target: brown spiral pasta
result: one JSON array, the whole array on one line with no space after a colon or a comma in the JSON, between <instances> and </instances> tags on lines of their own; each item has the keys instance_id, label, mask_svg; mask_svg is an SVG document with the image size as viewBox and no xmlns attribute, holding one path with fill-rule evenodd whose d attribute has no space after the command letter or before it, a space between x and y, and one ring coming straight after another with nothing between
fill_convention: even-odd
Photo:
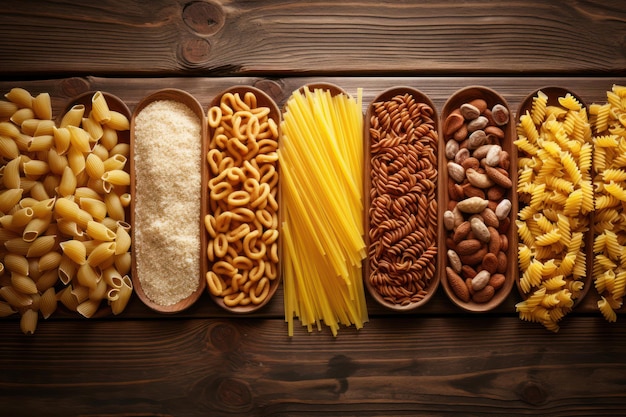
<instances>
[{"instance_id":1,"label":"brown spiral pasta","mask_svg":"<svg viewBox=\"0 0 626 417\"><path fill-rule=\"evenodd\" d=\"M397 95L390 100L373 103L370 124L370 150L371 166L369 248L370 273L368 277L371 285L386 301L394 304L405 305L421 300L426 296L428 287L436 272L437 240L437 142L438 138L433 108L424 103L420 103L409 93L402 95Z\"/></svg>"}]
</instances>

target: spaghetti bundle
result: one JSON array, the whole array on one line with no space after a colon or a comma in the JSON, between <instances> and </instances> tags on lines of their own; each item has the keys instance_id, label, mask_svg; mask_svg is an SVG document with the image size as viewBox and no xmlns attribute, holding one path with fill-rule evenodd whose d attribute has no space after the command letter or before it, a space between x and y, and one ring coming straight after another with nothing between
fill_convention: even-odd
<instances>
[{"instance_id":1,"label":"spaghetti bundle","mask_svg":"<svg viewBox=\"0 0 626 417\"><path fill-rule=\"evenodd\" d=\"M284 253L284 286L285 318L288 323L289 335L293 335L293 319L297 316L310 332L315 324L319 331L323 320L335 336L341 324L361 328L367 317L361 267L366 254L363 232L363 206L362 199L363 153L361 96L360 91L356 100L344 94L332 95L329 90L304 88L291 94L286 104L281 127L281 144L279 156L281 162Z\"/></svg>"}]
</instances>

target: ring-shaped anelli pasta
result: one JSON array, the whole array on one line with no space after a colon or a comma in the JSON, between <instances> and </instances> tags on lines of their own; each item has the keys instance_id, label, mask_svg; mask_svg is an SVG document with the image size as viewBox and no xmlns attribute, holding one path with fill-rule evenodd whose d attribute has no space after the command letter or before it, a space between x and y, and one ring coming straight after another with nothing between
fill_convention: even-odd
<instances>
[{"instance_id":1,"label":"ring-shaped anelli pasta","mask_svg":"<svg viewBox=\"0 0 626 417\"><path fill-rule=\"evenodd\" d=\"M220 172L225 171L230 168L236 165L234 159L230 156L224 156L221 162L220 161L219 170Z\"/></svg>"},{"instance_id":2,"label":"ring-shaped anelli pasta","mask_svg":"<svg viewBox=\"0 0 626 417\"><path fill-rule=\"evenodd\" d=\"M218 232L223 233L227 232L230 228L233 216L230 211L224 211L215 217L215 230Z\"/></svg>"},{"instance_id":3,"label":"ring-shaped anelli pasta","mask_svg":"<svg viewBox=\"0 0 626 417\"><path fill-rule=\"evenodd\" d=\"M259 259L257 264L253 266L250 270L248 277L253 282L255 282L259 280L264 276L265 272L265 262L263 259Z\"/></svg>"},{"instance_id":4,"label":"ring-shaped anelli pasta","mask_svg":"<svg viewBox=\"0 0 626 417\"><path fill-rule=\"evenodd\" d=\"M260 210L256 210L255 215L256 217L263 226L267 229L271 228L272 226L273 219L272 218L272 213L267 210L263 209L258 209Z\"/></svg>"},{"instance_id":5,"label":"ring-shaped anelli pasta","mask_svg":"<svg viewBox=\"0 0 626 417\"><path fill-rule=\"evenodd\" d=\"M270 246L269 257L270 261L277 264L279 262L278 249L278 244L275 242L273 242Z\"/></svg>"},{"instance_id":6,"label":"ring-shaped anelli pasta","mask_svg":"<svg viewBox=\"0 0 626 417\"><path fill-rule=\"evenodd\" d=\"M243 185L243 189L251 195L251 198L258 193L258 190L260 185L259 181L254 178L249 177L244 181Z\"/></svg>"},{"instance_id":7,"label":"ring-shaped anelli pasta","mask_svg":"<svg viewBox=\"0 0 626 417\"><path fill-rule=\"evenodd\" d=\"M249 223L253 221L255 217L255 212L250 209L246 207L237 207L231 211L233 218L234 221Z\"/></svg>"},{"instance_id":8,"label":"ring-shaped anelli pasta","mask_svg":"<svg viewBox=\"0 0 626 417\"><path fill-rule=\"evenodd\" d=\"M209 110L207 116L208 123L211 128L215 128L218 127L221 121L222 113L222 109L218 106L212 106Z\"/></svg>"},{"instance_id":9,"label":"ring-shaped anelli pasta","mask_svg":"<svg viewBox=\"0 0 626 417\"><path fill-rule=\"evenodd\" d=\"M278 160L278 153L274 151L270 151L272 152L262 153L260 152L256 155L255 160L260 164L272 163L276 163Z\"/></svg>"},{"instance_id":10,"label":"ring-shaped anelli pasta","mask_svg":"<svg viewBox=\"0 0 626 417\"><path fill-rule=\"evenodd\" d=\"M249 296L253 304L257 305L265 301L268 296L270 287L269 281L265 276L254 286L250 289Z\"/></svg>"},{"instance_id":11,"label":"ring-shaped anelli pasta","mask_svg":"<svg viewBox=\"0 0 626 417\"><path fill-rule=\"evenodd\" d=\"M217 149L225 149L228 142L228 136L223 133L215 133L212 142L214 143L210 144Z\"/></svg>"},{"instance_id":12,"label":"ring-shaped anelli pasta","mask_svg":"<svg viewBox=\"0 0 626 417\"><path fill-rule=\"evenodd\" d=\"M252 102L250 101L246 102L246 96L249 100L249 95L248 97L245 93L243 100L242 97L238 94L240 93L235 93L234 96L234 104L233 109L237 111L250 111L251 106Z\"/></svg>"},{"instance_id":13,"label":"ring-shaped anelli pasta","mask_svg":"<svg viewBox=\"0 0 626 417\"><path fill-rule=\"evenodd\" d=\"M208 180L208 187L211 189L215 188L216 186L224 181L228 173L228 169L227 169L220 172L214 177Z\"/></svg>"},{"instance_id":14,"label":"ring-shaped anelli pasta","mask_svg":"<svg viewBox=\"0 0 626 417\"><path fill-rule=\"evenodd\" d=\"M254 264L252 260L251 259L241 255L237 255L239 256L234 257L231 262L233 267L234 267L240 270L250 270L253 268Z\"/></svg>"},{"instance_id":15,"label":"ring-shaped anelli pasta","mask_svg":"<svg viewBox=\"0 0 626 417\"><path fill-rule=\"evenodd\" d=\"M235 94L231 93L226 93L221 97L220 102L220 107L224 111L222 112L227 113L232 115L232 114L236 111L234 110L239 108L237 101L235 97Z\"/></svg>"},{"instance_id":16,"label":"ring-shaped anelli pasta","mask_svg":"<svg viewBox=\"0 0 626 417\"><path fill-rule=\"evenodd\" d=\"M230 243L231 242L237 241L245 238L251 231L249 223L243 223L226 233L226 237Z\"/></svg>"},{"instance_id":17,"label":"ring-shaped anelli pasta","mask_svg":"<svg viewBox=\"0 0 626 417\"><path fill-rule=\"evenodd\" d=\"M248 276L243 274L237 273L236 273L232 276L231 281L231 288L232 286L235 291L240 291L243 289L244 285L248 280Z\"/></svg>"},{"instance_id":18,"label":"ring-shaped anelli pasta","mask_svg":"<svg viewBox=\"0 0 626 417\"><path fill-rule=\"evenodd\" d=\"M231 192L227 197L227 202L230 206L235 207L247 206L250 202L250 194L244 190L237 190Z\"/></svg>"},{"instance_id":19,"label":"ring-shaped anelli pasta","mask_svg":"<svg viewBox=\"0 0 626 417\"><path fill-rule=\"evenodd\" d=\"M217 224L216 220L214 216L210 214L206 214L204 219L205 227L208 233L211 238L215 238L217 234L216 226Z\"/></svg>"},{"instance_id":20,"label":"ring-shaped anelli pasta","mask_svg":"<svg viewBox=\"0 0 626 417\"><path fill-rule=\"evenodd\" d=\"M259 154L267 154L271 152L276 151L278 147L278 143L276 139L269 138L267 139L263 139L258 141L259 149Z\"/></svg>"},{"instance_id":21,"label":"ring-shaped anelli pasta","mask_svg":"<svg viewBox=\"0 0 626 417\"><path fill-rule=\"evenodd\" d=\"M277 267L277 263L273 262L265 262L265 276L269 278L267 279L274 280L278 276Z\"/></svg>"},{"instance_id":22,"label":"ring-shaped anelli pasta","mask_svg":"<svg viewBox=\"0 0 626 417\"><path fill-rule=\"evenodd\" d=\"M207 245L206 254L209 261L213 262L215 260L214 245L211 240Z\"/></svg>"},{"instance_id":23,"label":"ring-shaped anelli pasta","mask_svg":"<svg viewBox=\"0 0 626 417\"><path fill-rule=\"evenodd\" d=\"M252 141L256 142L256 139L260 131L260 125L259 120L256 115L252 114L246 126L246 130L245 132L248 139L248 141Z\"/></svg>"},{"instance_id":24,"label":"ring-shaped anelli pasta","mask_svg":"<svg viewBox=\"0 0 626 417\"><path fill-rule=\"evenodd\" d=\"M267 122L266 118L268 117L270 112L270 108L266 106L262 106L258 107L251 107L251 111L254 115L262 124L266 124Z\"/></svg>"},{"instance_id":25,"label":"ring-shaped anelli pasta","mask_svg":"<svg viewBox=\"0 0 626 417\"><path fill-rule=\"evenodd\" d=\"M249 179L250 178L256 180L257 184L260 181L261 177L259 170L258 165L256 166L251 163L250 160L244 160L243 163L243 169Z\"/></svg>"},{"instance_id":26,"label":"ring-shaped anelli pasta","mask_svg":"<svg viewBox=\"0 0 626 417\"><path fill-rule=\"evenodd\" d=\"M270 184L273 180L276 175L276 171L275 167L271 164L263 164L259 166L259 172L260 178L259 183L266 183Z\"/></svg>"},{"instance_id":27,"label":"ring-shaped anelli pasta","mask_svg":"<svg viewBox=\"0 0 626 417\"><path fill-rule=\"evenodd\" d=\"M229 307L234 307L238 305L243 305L243 302L246 297L246 295L242 292L235 293L234 291L233 293L227 295L223 297L224 304Z\"/></svg>"},{"instance_id":28,"label":"ring-shaped anelli pasta","mask_svg":"<svg viewBox=\"0 0 626 417\"><path fill-rule=\"evenodd\" d=\"M257 107L257 98L253 91L247 91L244 95L243 102L251 109L253 109Z\"/></svg>"},{"instance_id":29,"label":"ring-shaped anelli pasta","mask_svg":"<svg viewBox=\"0 0 626 417\"><path fill-rule=\"evenodd\" d=\"M216 257L223 258L227 254L229 246L229 242L226 234L220 233L213 240L213 244L214 248L213 251Z\"/></svg>"},{"instance_id":30,"label":"ring-shaped anelli pasta","mask_svg":"<svg viewBox=\"0 0 626 417\"><path fill-rule=\"evenodd\" d=\"M275 228L270 228L262 233L262 240L266 245L270 245L277 241L279 234L278 230Z\"/></svg>"},{"instance_id":31,"label":"ring-shaped anelli pasta","mask_svg":"<svg viewBox=\"0 0 626 417\"><path fill-rule=\"evenodd\" d=\"M227 171L227 176L226 174L227 179L233 183L244 182L248 179L244 171L241 167L236 166L229 168Z\"/></svg>"},{"instance_id":32,"label":"ring-shaped anelli pasta","mask_svg":"<svg viewBox=\"0 0 626 417\"><path fill-rule=\"evenodd\" d=\"M211 189L210 194L210 198L213 200L220 200L227 199L233 192L232 187L227 181L223 181L218 183Z\"/></svg>"},{"instance_id":33,"label":"ring-shaped anelli pasta","mask_svg":"<svg viewBox=\"0 0 626 417\"><path fill-rule=\"evenodd\" d=\"M250 204L251 207L254 208L259 207L264 208L267 203L268 197L270 193L270 186L266 183L262 183L259 187L258 194Z\"/></svg>"},{"instance_id":34,"label":"ring-shaped anelli pasta","mask_svg":"<svg viewBox=\"0 0 626 417\"><path fill-rule=\"evenodd\" d=\"M237 268L236 268L229 262L225 261L221 260L223 261L218 261L214 263L212 268L210 269L217 274L224 275L228 277L233 277L237 272Z\"/></svg>"},{"instance_id":35,"label":"ring-shaped anelli pasta","mask_svg":"<svg viewBox=\"0 0 626 417\"><path fill-rule=\"evenodd\" d=\"M236 137L230 137L226 145L226 149L231 156L236 162L239 158L243 162L242 155L248 154L248 149L246 144L242 142L240 138ZM236 164L239 165L241 164Z\"/></svg>"},{"instance_id":36,"label":"ring-shaped anelli pasta","mask_svg":"<svg viewBox=\"0 0 626 417\"><path fill-rule=\"evenodd\" d=\"M208 271L206 274L206 279L209 290L212 295L217 296L221 296L224 289L226 285L220 277L216 273L212 271Z\"/></svg>"},{"instance_id":37,"label":"ring-shaped anelli pasta","mask_svg":"<svg viewBox=\"0 0 626 417\"><path fill-rule=\"evenodd\" d=\"M219 166L223 158L223 153L218 149L214 148L207 152L207 162L212 174L216 175L220 172L219 170Z\"/></svg>"},{"instance_id":38,"label":"ring-shaped anelli pasta","mask_svg":"<svg viewBox=\"0 0 626 417\"><path fill-rule=\"evenodd\" d=\"M263 258L265 255L267 250L265 244L260 240L258 238L260 234L259 230L253 230L245 236L243 242L243 248L245 255L252 259L257 260Z\"/></svg>"}]
</instances>

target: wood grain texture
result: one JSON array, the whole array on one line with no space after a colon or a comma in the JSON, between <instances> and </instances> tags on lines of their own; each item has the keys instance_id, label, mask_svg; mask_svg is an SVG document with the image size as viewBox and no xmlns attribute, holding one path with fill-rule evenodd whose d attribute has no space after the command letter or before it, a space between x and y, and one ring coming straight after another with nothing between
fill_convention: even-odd
<instances>
[{"instance_id":1,"label":"wood grain texture","mask_svg":"<svg viewBox=\"0 0 626 417\"><path fill-rule=\"evenodd\" d=\"M348 331L334 339L326 333L304 334L300 330L292 340L285 335L285 324L275 320L215 320L126 321L122 327L111 321L95 321L86 328L80 321L42 328L35 338L25 339L6 323L0 323L3 341L0 345L0 404L6 416L34 415L43 410L47 416L183 416L206 415L216 416L411 415L528 415L557 416L621 414L624 402L626 327L612 327L595 318L584 318L573 323L556 336L510 318L466 318L453 320L447 318L374 320L363 331Z\"/></svg>"},{"instance_id":2,"label":"wood grain texture","mask_svg":"<svg viewBox=\"0 0 626 417\"><path fill-rule=\"evenodd\" d=\"M277 0L260 2L234 1L197 2L190 0L138 2L110 1L92 3L9 0L3 3L3 12L0 16L0 52L3 58L0 74L12 78L81 75L251 75L262 73L279 75L304 73L353 75L400 74L535 74L624 74L626 70L626 4L620 1L546 2L540 0L503 2L480 0L452 4L432 0L423 2L363 1L349 3L320 1L296 2Z\"/></svg>"}]
</instances>

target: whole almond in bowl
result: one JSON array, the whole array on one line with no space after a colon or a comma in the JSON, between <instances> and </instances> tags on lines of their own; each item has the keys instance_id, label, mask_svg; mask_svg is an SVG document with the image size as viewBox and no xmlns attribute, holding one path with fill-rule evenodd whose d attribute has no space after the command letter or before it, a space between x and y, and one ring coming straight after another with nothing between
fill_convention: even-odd
<instances>
[{"instance_id":1,"label":"whole almond in bowl","mask_svg":"<svg viewBox=\"0 0 626 417\"><path fill-rule=\"evenodd\" d=\"M516 241L515 228L511 226L515 219L516 209L515 176L514 122L506 100L493 90L482 86L471 86L459 90L446 101L441 116L442 135L440 143L440 166L448 168L440 170L441 184L445 185L442 195L439 232L441 250L448 255L440 258L441 282L445 292L452 302L466 311L483 312L493 309L506 299L516 279L516 247L507 243Z\"/></svg>"},{"instance_id":2,"label":"whole almond in bowl","mask_svg":"<svg viewBox=\"0 0 626 417\"><path fill-rule=\"evenodd\" d=\"M439 284L439 277L436 270L439 253L437 231L439 192L438 179L438 123L436 111L430 99L418 90L408 87L394 87L379 94L367 108L365 126L365 190L367 214L366 219L366 245L368 249L368 258L365 270L365 282L370 294L379 304L396 311L409 311L424 305L434 294Z\"/></svg>"}]
</instances>

